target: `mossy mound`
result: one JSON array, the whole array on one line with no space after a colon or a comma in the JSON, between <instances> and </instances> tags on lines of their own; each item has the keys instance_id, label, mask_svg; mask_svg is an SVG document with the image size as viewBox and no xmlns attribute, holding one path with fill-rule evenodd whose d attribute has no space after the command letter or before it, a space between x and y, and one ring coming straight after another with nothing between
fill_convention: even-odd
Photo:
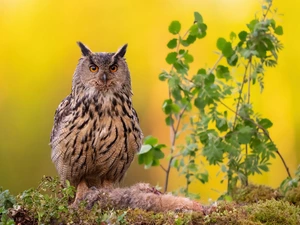
<instances>
[{"instance_id":1,"label":"mossy mound","mask_svg":"<svg viewBox=\"0 0 300 225\"><path fill-rule=\"evenodd\" d=\"M288 202L283 200L277 201L274 199L270 200L267 200L263 202L261 201L252 205L246 206L244 207L248 213L249 217L248 218L249 220L254 221L260 222L264 224L300 224L300 208L293 205Z\"/></svg>"},{"instance_id":2,"label":"mossy mound","mask_svg":"<svg viewBox=\"0 0 300 225\"><path fill-rule=\"evenodd\" d=\"M197 212L189 210L178 210L157 212L149 211L137 208L134 209L126 207L119 209L110 206L103 209L98 201L89 211L84 202L76 209L68 207L74 196L74 188L70 186L62 187L59 183L58 179L48 178L44 178L41 184L35 189L27 190L15 197L9 194L9 192L0 190L0 225L25 224L25 225L46 224L92 224L146 224L160 225L174 224L178 225L187 224L205 224L209 225L216 224L221 225L228 224L245 225L274 224L282 224L300 225L300 208L282 199L278 200L274 199L269 200L265 197L270 195L263 195L263 201L258 199L260 195L250 195L251 192L239 191L239 199L247 200L251 203L242 203L219 201L209 206L203 206L204 210ZM249 196L254 196L256 203L252 203ZM241 198L243 192L247 197ZM275 193L270 189L266 188L271 193ZM254 185L252 188L257 189Z\"/></svg>"},{"instance_id":3,"label":"mossy mound","mask_svg":"<svg viewBox=\"0 0 300 225\"><path fill-rule=\"evenodd\" d=\"M294 204L295 205L300 206L300 186L296 186L298 187L295 187L287 191L284 198L285 200Z\"/></svg>"},{"instance_id":4,"label":"mossy mound","mask_svg":"<svg viewBox=\"0 0 300 225\"><path fill-rule=\"evenodd\" d=\"M278 200L283 198L283 196L277 189L273 189L270 187L262 185L258 185L250 184L247 186L241 187L234 190L233 189L232 196L233 200L237 202L238 203L255 203L259 201L263 201L267 200L274 199Z\"/></svg>"}]
</instances>

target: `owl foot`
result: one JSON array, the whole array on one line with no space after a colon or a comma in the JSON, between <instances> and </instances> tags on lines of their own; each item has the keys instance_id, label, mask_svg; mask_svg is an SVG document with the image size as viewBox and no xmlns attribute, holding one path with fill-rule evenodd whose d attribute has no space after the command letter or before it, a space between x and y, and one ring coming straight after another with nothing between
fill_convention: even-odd
<instances>
[{"instance_id":1,"label":"owl foot","mask_svg":"<svg viewBox=\"0 0 300 225\"><path fill-rule=\"evenodd\" d=\"M87 203L87 209L89 209L90 210L96 202L100 199L99 195L100 191L95 187L94 186L90 188L89 189L85 194L83 198Z\"/></svg>"},{"instance_id":2,"label":"owl foot","mask_svg":"<svg viewBox=\"0 0 300 225\"><path fill-rule=\"evenodd\" d=\"M76 208L74 209L78 208L78 207L80 203L83 199L85 195L85 193L89 190L87 184L85 180L83 180L78 184L77 188L76 195L74 202L70 205L70 208Z\"/></svg>"}]
</instances>

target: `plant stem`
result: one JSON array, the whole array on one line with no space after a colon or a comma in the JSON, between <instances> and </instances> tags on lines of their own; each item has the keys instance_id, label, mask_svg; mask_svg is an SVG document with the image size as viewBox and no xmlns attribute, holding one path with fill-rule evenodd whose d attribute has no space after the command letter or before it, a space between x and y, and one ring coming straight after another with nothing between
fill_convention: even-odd
<instances>
[{"instance_id":1,"label":"plant stem","mask_svg":"<svg viewBox=\"0 0 300 225\"><path fill-rule=\"evenodd\" d=\"M248 151L248 144L246 144L245 147L245 155L246 153L245 160L245 175L246 179L245 182L245 186L248 186L248 174L247 165Z\"/></svg>"},{"instance_id":2,"label":"plant stem","mask_svg":"<svg viewBox=\"0 0 300 225\"><path fill-rule=\"evenodd\" d=\"M160 164L160 167L166 172L168 171Z\"/></svg>"},{"instance_id":3,"label":"plant stem","mask_svg":"<svg viewBox=\"0 0 300 225\"><path fill-rule=\"evenodd\" d=\"M179 115L177 119L178 123L177 121L176 129L173 122L170 127L170 138L171 146L170 150L171 156L169 160L167 169L165 169L162 165L161 168L165 171L166 175L164 188L164 192L166 192L167 191L169 178L171 167L172 162L175 157L176 156L172 156L174 152L175 146L176 138L181 120L184 113L185 112L188 105L186 105L183 109ZM189 30L187 30L181 38L179 34L178 35L178 42L176 50L177 54L179 53L180 47L180 39L184 39L187 34L189 34ZM170 87L169 88L169 99L173 99L172 98ZM173 72L174 66L172 65L170 72L171 73ZM173 115L171 112L170 116L172 119L172 115Z\"/></svg>"},{"instance_id":4,"label":"plant stem","mask_svg":"<svg viewBox=\"0 0 300 225\"><path fill-rule=\"evenodd\" d=\"M239 91L239 95L237 104L236 109L236 110L233 126L233 130L234 128L235 127L238 115L239 108L240 104L241 97L242 95L243 89L246 79L248 68L251 63L251 55L250 58L246 66L244 74L242 83L241 88Z\"/></svg>"},{"instance_id":5,"label":"plant stem","mask_svg":"<svg viewBox=\"0 0 300 225\"><path fill-rule=\"evenodd\" d=\"M223 54L221 54L217 60L216 62L211 69L210 69L208 74L211 74L216 68L219 63L223 57Z\"/></svg>"},{"instance_id":6,"label":"plant stem","mask_svg":"<svg viewBox=\"0 0 300 225\"><path fill-rule=\"evenodd\" d=\"M247 101L248 106L250 103L250 96L251 80L251 75L252 77L251 70L252 66L251 61L252 61L252 57L250 55L249 61L250 65L249 67L248 84ZM248 150L248 144L246 144L245 149L245 175L246 179L245 182L245 186L248 186L248 173L247 166Z\"/></svg>"},{"instance_id":7,"label":"plant stem","mask_svg":"<svg viewBox=\"0 0 300 225\"><path fill-rule=\"evenodd\" d=\"M269 5L265 13L264 15L263 13L263 21L265 21L266 17L269 12L272 5L272 0L269 4Z\"/></svg>"},{"instance_id":8,"label":"plant stem","mask_svg":"<svg viewBox=\"0 0 300 225\"><path fill-rule=\"evenodd\" d=\"M178 121L176 127L176 129L173 123L172 125L173 129L171 129L171 152L171 156L169 160L167 169L166 169L162 167L166 174L164 189L164 192L166 192L168 187L169 176L171 168L171 165L174 158L180 155L181 154L173 155L176 141L176 137L178 132L182 117L183 117L184 113L185 112L188 105L185 105L181 112L180 113L177 120Z\"/></svg>"}]
</instances>

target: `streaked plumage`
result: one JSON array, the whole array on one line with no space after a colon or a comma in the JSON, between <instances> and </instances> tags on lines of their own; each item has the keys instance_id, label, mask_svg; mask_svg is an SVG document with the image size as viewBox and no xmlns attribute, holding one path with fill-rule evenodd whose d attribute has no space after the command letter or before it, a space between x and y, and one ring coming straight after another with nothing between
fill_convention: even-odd
<instances>
[{"instance_id":1,"label":"streaked plumage","mask_svg":"<svg viewBox=\"0 0 300 225\"><path fill-rule=\"evenodd\" d=\"M85 46L79 42L80 47L83 55L78 64L73 78L72 93L61 102L56 111L54 121L50 142L52 150L51 156L62 182L69 180L72 185L78 188L76 199L82 197L83 191L92 186L100 187L111 186L120 182L131 163L136 153L140 149L143 135L139 125L138 117L132 105L131 98L132 94L131 89L131 83L129 71L126 63L124 57L127 45L124 46L115 53L93 53Z\"/></svg>"}]
</instances>

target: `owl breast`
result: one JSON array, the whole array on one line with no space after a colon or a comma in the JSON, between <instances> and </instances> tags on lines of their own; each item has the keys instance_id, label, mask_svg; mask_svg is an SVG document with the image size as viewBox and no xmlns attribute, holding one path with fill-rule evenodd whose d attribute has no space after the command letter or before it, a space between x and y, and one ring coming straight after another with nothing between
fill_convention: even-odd
<instances>
[{"instance_id":1,"label":"owl breast","mask_svg":"<svg viewBox=\"0 0 300 225\"><path fill-rule=\"evenodd\" d=\"M108 183L116 183L120 182L132 161L136 152L141 148L142 134L138 122L138 118L131 104L130 98L125 95L119 94L104 96L99 96L92 98L86 96L70 102L70 113L63 119L59 125L57 139L54 140L52 146L52 159L60 176L63 181L69 180L72 185L76 186L84 178L89 186L95 186L100 187Z\"/></svg>"}]
</instances>

